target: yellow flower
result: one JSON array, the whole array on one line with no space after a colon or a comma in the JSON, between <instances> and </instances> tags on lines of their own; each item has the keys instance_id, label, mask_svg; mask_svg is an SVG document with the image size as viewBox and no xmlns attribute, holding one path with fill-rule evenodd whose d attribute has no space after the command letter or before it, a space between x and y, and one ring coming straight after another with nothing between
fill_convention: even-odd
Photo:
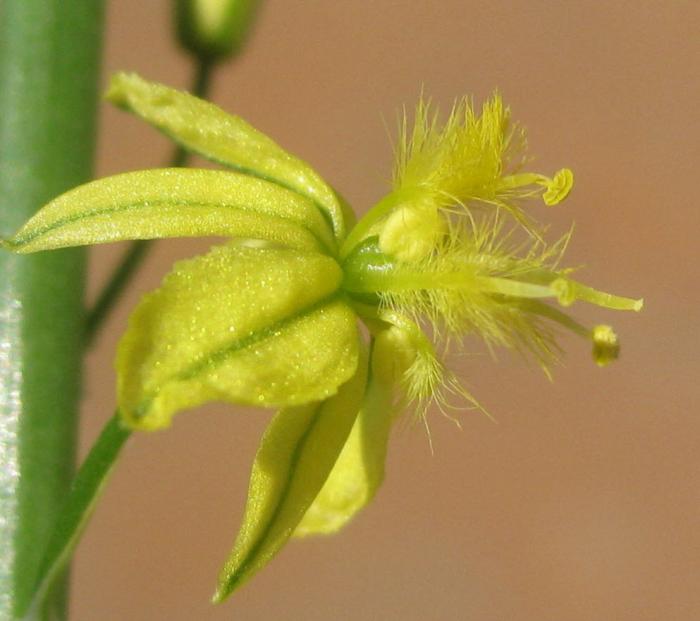
<instances>
[{"instance_id":1,"label":"yellow flower","mask_svg":"<svg viewBox=\"0 0 700 621\"><path fill-rule=\"evenodd\" d=\"M128 74L115 76L107 98L147 120L188 149L233 169L228 171L171 169L128 173L86 184L52 201L3 245L16 253L129 239L214 235L231 239L203 256L177 263L160 288L144 297L132 315L117 356L119 412L124 426L151 431L167 426L176 412L215 400L280 408L264 435L254 463L244 520L214 599L221 600L266 564L291 536L335 532L368 503L381 483L390 428L397 414L411 405L423 413L429 402L461 395L476 403L440 358L447 349L464 346L464 337L479 336L489 348L503 346L533 353L546 371L558 352L555 330L563 327L590 339L597 364L606 364L618 356L618 338L609 326L583 327L563 310L578 300L618 310L640 310L643 302L599 292L572 279L570 270L559 267L569 235L547 245L543 231L526 209L526 199L538 196L549 206L565 199L572 187L573 173L564 168L551 177L525 171L524 132L514 124L497 94L477 113L466 98L457 103L444 126L426 103L420 103L411 130L404 121L392 190L358 222L330 186L309 166L240 119L194 97ZM367 344L361 336L360 321L371 336Z\"/></svg>"}]
</instances>

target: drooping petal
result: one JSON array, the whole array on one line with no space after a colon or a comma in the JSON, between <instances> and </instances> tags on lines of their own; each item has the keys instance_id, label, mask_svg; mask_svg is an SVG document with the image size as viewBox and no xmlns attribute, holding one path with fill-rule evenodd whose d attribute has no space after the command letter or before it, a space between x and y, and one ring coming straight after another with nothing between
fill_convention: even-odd
<instances>
[{"instance_id":1,"label":"drooping petal","mask_svg":"<svg viewBox=\"0 0 700 621\"><path fill-rule=\"evenodd\" d=\"M15 252L25 253L70 246L112 242L128 239L146 239L213 235L262 239L299 249L334 253L335 244L330 228L311 202L277 185L234 172L194 169L164 169L133 172L109 177L80 186L51 201L21 228L14 237L2 243Z\"/></svg>"},{"instance_id":2,"label":"drooping petal","mask_svg":"<svg viewBox=\"0 0 700 621\"><path fill-rule=\"evenodd\" d=\"M367 391L358 417L348 440L331 474L296 530L295 536L333 533L341 528L372 500L383 480L388 438L399 404L415 406L422 416L430 400L441 402L445 397L444 392L457 392L469 398L468 393L458 387L437 359L431 343L415 323L395 312L386 309L379 312L377 318L386 327L374 330L370 375Z\"/></svg>"},{"instance_id":3,"label":"drooping petal","mask_svg":"<svg viewBox=\"0 0 700 621\"><path fill-rule=\"evenodd\" d=\"M273 419L265 433L254 462L243 523L231 554L221 574L219 586L213 600L220 602L270 561L292 534L310 505L321 489L347 439L356 417L365 391L367 372L366 356L363 355L354 377L340 388L337 395L320 403L282 410Z\"/></svg>"},{"instance_id":4,"label":"drooping petal","mask_svg":"<svg viewBox=\"0 0 700 621\"><path fill-rule=\"evenodd\" d=\"M128 329L120 343L117 360L119 406L125 421L132 427L149 430L167 426L174 412L210 401L222 401L273 407L298 405L329 398L356 370L359 344L355 315L337 291L343 274L338 265L327 256L284 249L260 249L226 246L215 248L206 255L178 263L159 289L145 296L132 315Z\"/></svg>"},{"instance_id":5,"label":"drooping petal","mask_svg":"<svg viewBox=\"0 0 700 621\"><path fill-rule=\"evenodd\" d=\"M288 153L269 138L239 117L229 114L212 104L186 93L155 83L147 81L134 74L119 73L113 77L106 97L115 104L136 114L188 149L216 162L232 167L239 171L265 179L290 189L312 200L331 222L337 239L342 239L345 234L342 209L334 192L308 164Z\"/></svg>"},{"instance_id":6,"label":"drooping petal","mask_svg":"<svg viewBox=\"0 0 700 621\"><path fill-rule=\"evenodd\" d=\"M301 537L317 534L332 534L340 529L371 501L383 480L389 433L394 416L391 387L374 377L370 377L367 391L361 409L346 443L329 477L294 532L294 536Z\"/></svg>"}]
</instances>

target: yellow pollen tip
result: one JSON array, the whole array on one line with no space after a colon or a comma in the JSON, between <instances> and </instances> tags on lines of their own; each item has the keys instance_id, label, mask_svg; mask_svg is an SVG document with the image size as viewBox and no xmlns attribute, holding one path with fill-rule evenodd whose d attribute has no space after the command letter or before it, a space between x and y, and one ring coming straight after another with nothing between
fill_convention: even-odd
<instances>
[{"instance_id":1,"label":"yellow pollen tip","mask_svg":"<svg viewBox=\"0 0 700 621\"><path fill-rule=\"evenodd\" d=\"M574 179L572 170L564 168L555 173L553 179L548 179L542 183L546 189L542 196L544 203L549 206L555 205L563 201L569 194L573 186Z\"/></svg>"},{"instance_id":2,"label":"yellow pollen tip","mask_svg":"<svg viewBox=\"0 0 700 621\"><path fill-rule=\"evenodd\" d=\"M593 357L597 365L601 367L608 365L619 357L620 347L618 337L611 327L607 325L599 325L594 327L592 331L593 349Z\"/></svg>"}]
</instances>

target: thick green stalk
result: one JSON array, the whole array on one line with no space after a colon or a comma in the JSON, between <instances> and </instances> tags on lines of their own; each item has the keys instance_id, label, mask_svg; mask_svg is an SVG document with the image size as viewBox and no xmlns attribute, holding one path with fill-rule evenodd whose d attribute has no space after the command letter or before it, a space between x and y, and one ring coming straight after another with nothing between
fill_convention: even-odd
<instances>
[{"instance_id":1,"label":"thick green stalk","mask_svg":"<svg viewBox=\"0 0 700 621\"><path fill-rule=\"evenodd\" d=\"M28 602L48 536L69 485L73 469L83 327L84 251L69 250L20 257L0 250L0 466L0 621L8 621ZM96 100L103 7L103 0L1 0L0 9L0 236L10 235L47 200L92 176ZM65 619L65 592L57 589L38 619Z\"/></svg>"}]
</instances>

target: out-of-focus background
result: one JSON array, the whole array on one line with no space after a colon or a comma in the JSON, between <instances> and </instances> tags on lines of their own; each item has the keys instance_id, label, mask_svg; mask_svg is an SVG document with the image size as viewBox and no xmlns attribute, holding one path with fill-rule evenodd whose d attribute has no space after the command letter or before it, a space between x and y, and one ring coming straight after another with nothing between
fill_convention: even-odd
<instances>
[{"instance_id":1,"label":"out-of-focus background","mask_svg":"<svg viewBox=\"0 0 700 621\"><path fill-rule=\"evenodd\" d=\"M269 0L263 6L245 54L218 73L211 98L226 109L234 111L310 162L362 212L387 190L392 164L391 138L399 108L412 107L422 89L445 111L456 97L472 93L478 102L498 88L528 130L537 170L548 172L567 165L576 172L576 187L569 200L558 208L535 207L538 218L551 219L553 234L577 222L567 264L586 266L580 277L600 287L647 300L641 315L573 308L584 320L615 324L624 345L621 361L601 371L591 361L587 343L565 337L566 356L551 384L535 366L505 353L495 363L477 346L458 363L468 386L498 419L496 424L474 411L460 414L461 431L437 413L430 417L434 455L421 425L400 425L392 436L386 481L375 502L339 537L291 543L273 563L222 607L207 603L240 520L252 457L269 413L215 405L178 417L170 431L133 439L79 548L74 573L73 608L76 621L166 620L348 620L689 621L700 618L700 361L699 310L700 220L698 205L700 10L694 1L469 1L288 2ZM121 68L182 88L189 83L190 65L170 36L170 2L124 0L109 3L104 77ZM129 312L142 293L156 286L173 261L207 249L209 241L161 241L87 360L82 454L114 409L113 354ZM172 147L153 129L103 105L98 175L161 166ZM123 248L94 249L90 291L94 293Z\"/></svg>"}]
</instances>

